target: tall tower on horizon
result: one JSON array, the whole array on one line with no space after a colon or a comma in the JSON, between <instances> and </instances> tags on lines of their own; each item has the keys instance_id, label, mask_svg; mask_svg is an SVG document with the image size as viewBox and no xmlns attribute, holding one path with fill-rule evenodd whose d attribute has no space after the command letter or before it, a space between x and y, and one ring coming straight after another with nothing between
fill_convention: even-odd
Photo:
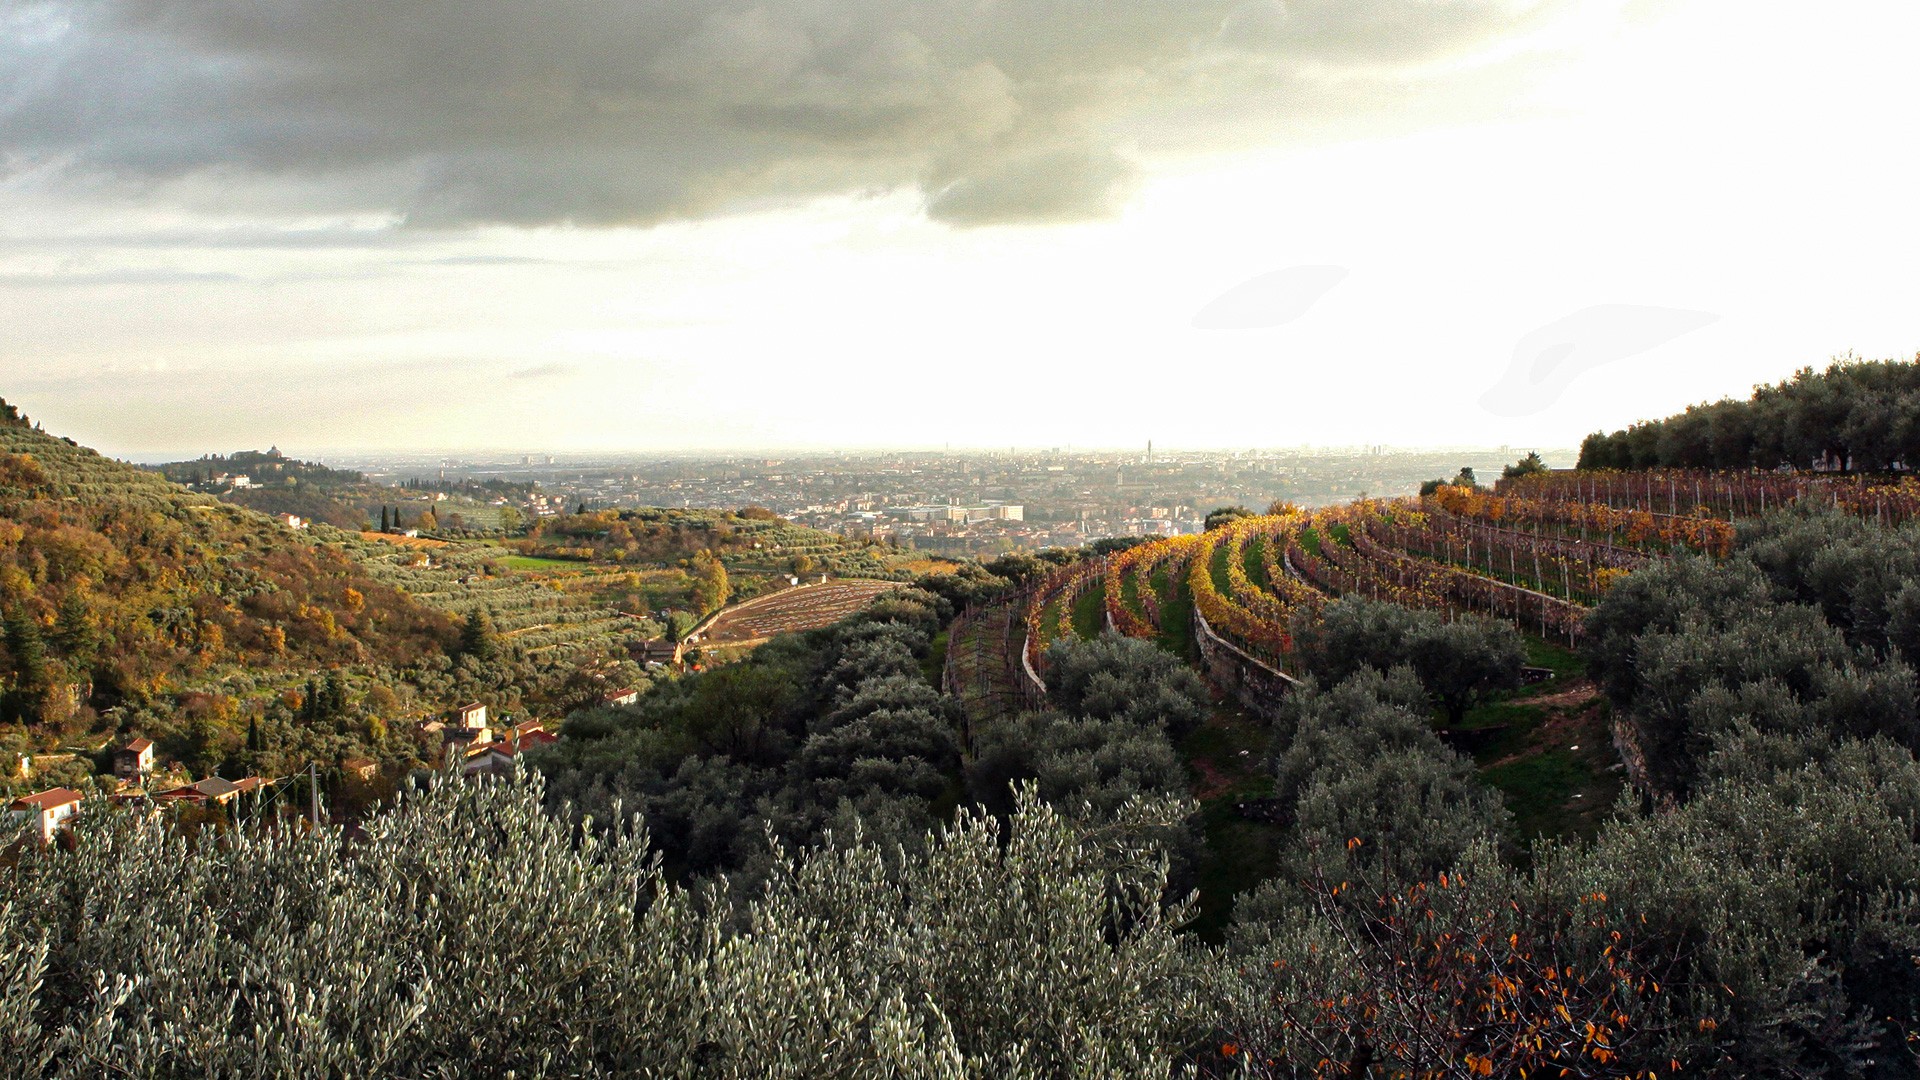
<instances>
[{"instance_id":1,"label":"tall tower on horizon","mask_svg":"<svg viewBox=\"0 0 1920 1080\"><path fill-rule=\"evenodd\" d=\"M1147 444L1146 463L1150 466L1153 462L1153 445L1152 440L1149 440Z\"/></svg>"}]
</instances>

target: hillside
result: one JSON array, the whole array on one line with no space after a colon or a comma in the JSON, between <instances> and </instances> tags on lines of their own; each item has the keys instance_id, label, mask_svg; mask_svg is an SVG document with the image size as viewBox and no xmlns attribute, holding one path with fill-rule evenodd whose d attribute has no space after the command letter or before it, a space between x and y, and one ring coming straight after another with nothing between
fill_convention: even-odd
<instances>
[{"instance_id":1,"label":"hillside","mask_svg":"<svg viewBox=\"0 0 1920 1080\"><path fill-rule=\"evenodd\" d=\"M1581 469L1772 469L1780 467L1838 472L1904 470L1920 459L1920 426L1913 421L1920 412L1920 362L1837 360L1823 370L1803 368L1790 379L1756 387L1748 398L1697 404L1665 419L1643 421L1609 434L1595 431L1582 442L1579 463Z\"/></svg>"},{"instance_id":2,"label":"hillside","mask_svg":"<svg viewBox=\"0 0 1920 1080\"><path fill-rule=\"evenodd\" d=\"M194 460L159 464L151 467L168 479L187 487L209 491L250 486L294 486L341 487L364 482L363 474L287 457L275 447L265 451L241 451L226 455L210 454Z\"/></svg>"},{"instance_id":3,"label":"hillside","mask_svg":"<svg viewBox=\"0 0 1920 1080\"><path fill-rule=\"evenodd\" d=\"M9 408L0 435L0 716L0 747L21 753L73 749L89 752L139 734L157 740L161 758L196 776L215 770L284 772L310 761L363 757L400 766L435 756L418 725L460 701L480 697L499 708L561 711L595 698L604 680L634 681L639 674L616 637L590 633L560 656L544 655L552 639L489 629L479 643L463 632L460 615L482 607L489 591L523 589L525 581L476 558L441 583L461 594L446 603L409 594L419 583L398 566L383 570L357 536L318 526L300 531L36 430ZM76 780L100 763L85 754L70 767ZM634 620L610 611L602 619L628 628Z\"/></svg>"},{"instance_id":4,"label":"hillside","mask_svg":"<svg viewBox=\"0 0 1920 1080\"><path fill-rule=\"evenodd\" d=\"M759 507L736 510L658 508L590 510L533 521L524 537L507 545L525 556L619 565L671 563L707 550L720 559L730 572L807 576L824 572L835 577L906 577L952 565L867 540L857 540L793 524Z\"/></svg>"},{"instance_id":5,"label":"hillside","mask_svg":"<svg viewBox=\"0 0 1920 1080\"><path fill-rule=\"evenodd\" d=\"M229 501L262 494L347 499L443 515L486 491L455 495L421 487L376 489L359 478L268 453L204 459L173 471L198 484L219 486L244 467L262 475L262 486L204 494L40 431L0 404L0 618L0 748L17 754L79 751L59 775L77 782L103 766L100 749L139 735L157 740L159 758L190 775L284 771L357 757L388 764L388 777L437 757L438 744L421 726L461 701L479 699L508 714L556 719L618 687L645 685L634 649L728 603L785 588L796 570L908 577L917 558L801 529L759 512L649 511L568 516L539 523L522 543L445 541L287 524ZM15 787L29 778L8 774L0 782Z\"/></svg>"},{"instance_id":6,"label":"hillside","mask_svg":"<svg viewBox=\"0 0 1920 1080\"><path fill-rule=\"evenodd\" d=\"M270 515L287 514L349 530L362 530L380 522L396 529L419 528L458 534L497 534L517 526L523 518L519 508L531 493L532 485L501 482L440 483L415 480L399 486L369 482L362 473L290 458L275 448L265 451L242 451L147 467L190 490Z\"/></svg>"},{"instance_id":7,"label":"hillside","mask_svg":"<svg viewBox=\"0 0 1920 1080\"><path fill-rule=\"evenodd\" d=\"M289 724L310 682L324 673L356 669L401 672L429 665L455 642L453 619L376 580L338 548L307 543L276 521L184 490L157 476L16 423L0 428L0 593L6 631L0 655L0 740L26 751L72 744L93 747L134 732L160 740L167 755L202 771L225 762L253 732ZM340 746L365 752L386 749L362 727L341 730Z\"/></svg>"}]
</instances>

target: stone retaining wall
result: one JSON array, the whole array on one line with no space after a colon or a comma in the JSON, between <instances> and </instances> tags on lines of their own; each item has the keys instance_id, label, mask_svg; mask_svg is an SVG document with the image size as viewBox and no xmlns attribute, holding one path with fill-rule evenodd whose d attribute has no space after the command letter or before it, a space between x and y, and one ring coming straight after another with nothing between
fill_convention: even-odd
<instances>
[{"instance_id":1,"label":"stone retaining wall","mask_svg":"<svg viewBox=\"0 0 1920 1080\"><path fill-rule=\"evenodd\" d=\"M1291 676L1255 658L1215 633L1195 606L1193 613L1193 631L1203 673L1211 685L1232 696L1255 715L1271 720L1277 716L1282 699L1298 682Z\"/></svg>"}]
</instances>

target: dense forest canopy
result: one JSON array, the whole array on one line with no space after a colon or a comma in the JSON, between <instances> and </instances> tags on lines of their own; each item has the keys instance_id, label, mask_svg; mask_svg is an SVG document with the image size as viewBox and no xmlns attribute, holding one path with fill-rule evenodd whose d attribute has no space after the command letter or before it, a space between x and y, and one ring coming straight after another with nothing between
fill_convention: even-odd
<instances>
[{"instance_id":1,"label":"dense forest canopy","mask_svg":"<svg viewBox=\"0 0 1920 1080\"><path fill-rule=\"evenodd\" d=\"M1581 442L1580 469L1708 468L1717 469L1825 468L1840 471L1876 471L1909 466L1920 457L1920 362L1840 360L1819 371L1809 367L1778 383L1757 387L1750 398L1695 405L1675 416L1638 423L1612 434L1594 433Z\"/></svg>"}]
</instances>

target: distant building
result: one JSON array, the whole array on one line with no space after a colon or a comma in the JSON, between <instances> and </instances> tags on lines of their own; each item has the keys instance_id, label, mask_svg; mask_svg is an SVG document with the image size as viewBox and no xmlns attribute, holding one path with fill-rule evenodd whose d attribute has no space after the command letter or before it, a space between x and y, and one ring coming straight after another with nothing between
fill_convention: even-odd
<instances>
[{"instance_id":1,"label":"distant building","mask_svg":"<svg viewBox=\"0 0 1920 1080\"><path fill-rule=\"evenodd\" d=\"M671 665L679 660L679 647L673 643L662 639L643 641L633 650L638 660L645 665Z\"/></svg>"},{"instance_id":2,"label":"distant building","mask_svg":"<svg viewBox=\"0 0 1920 1080\"><path fill-rule=\"evenodd\" d=\"M517 726L507 738L470 748L465 762L462 767L462 775L470 777L480 775L511 776L517 768L517 759L524 752L557 742L559 737L546 731L537 722Z\"/></svg>"},{"instance_id":3,"label":"distant building","mask_svg":"<svg viewBox=\"0 0 1920 1080\"><path fill-rule=\"evenodd\" d=\"M1023 505L993 504L984 506L964 508L964 520L969 523L984 521L1024 521L1024 509Z\"/></svg>"},{"instance_id":4,"label":"distant building","mask_svg":"<svg viewBox=\"0 0 1920 1080\"><path fill-rule=\"evenodd\" d=\"M234 800L243 790L238 783L214 776L180 787L153 794L150 798L157 803L185 803L195 805L224 805ZM256 779L246 790L253 790L261 785Z\"/></svg>"},{"instance_id":5,"label":"distant building","mask_svg":"<svg viewBox=\"0 0 1920 1080\"><path fill-rule=\"evenodd\" d=\"M152 771L154 762L154 743L149 739L142 737L131 741L114 754L114 774L122 780L136 781Z\"/></svg>"},{"instance_id":6,"label":"distant building","mask_svg":"<svg viewBox=\"0 0 1920 1080\"><path fill-rule=\"evenodd\" d=\"M630 688L622 688L603 696L602 704L610 706L631 705L638 701L638 691Z\"/></svg>"},{"instance_id":7,"label":"distant building","mask_svg":"<svg viewBox=\"0 0 1920 1080\"><path fill-rule=\"evenodd\" d=\"M9 807L10 814L17 819L29 819L36 822L42 843L49 843L59 828L79 811L82 801L81 793L67 788L57 788L13 800Z\"/></svg>"},{"instance_id":8,"label":"distant building","mask_svg":"<svg viewBox=\"0 0 1920 1080\"><path fill-rule=\"evenodd\" d=\"M449 756L456 753L464 756L471 748L490 742L493 737L486 705L479 703L471 703L455 709L455 722L443 729L442 734Z\"/></svg>"},{"instance_id":9,"label":"distant building","mask_svg":"<svg viewBox=\"0 0 1920 1080\"><path fill-rule=\"evenodd\" d=\"M944 505L913 505L891 509L889 513L903 517L908 520L923 522L939 520L949 520L950 513L954 508Z\"/></svg>"},{"instance_id":10,"label":"distant building","mask_svg":"<svg viewBox=\"0 0 1920 1080\"><path fill-rule=\"evenodd\" d=\"M298 515L287 513L276 514L278 520L287 528L294 531L300 531L307 529L307 522Z\"/></svg>"}]
</instances>

